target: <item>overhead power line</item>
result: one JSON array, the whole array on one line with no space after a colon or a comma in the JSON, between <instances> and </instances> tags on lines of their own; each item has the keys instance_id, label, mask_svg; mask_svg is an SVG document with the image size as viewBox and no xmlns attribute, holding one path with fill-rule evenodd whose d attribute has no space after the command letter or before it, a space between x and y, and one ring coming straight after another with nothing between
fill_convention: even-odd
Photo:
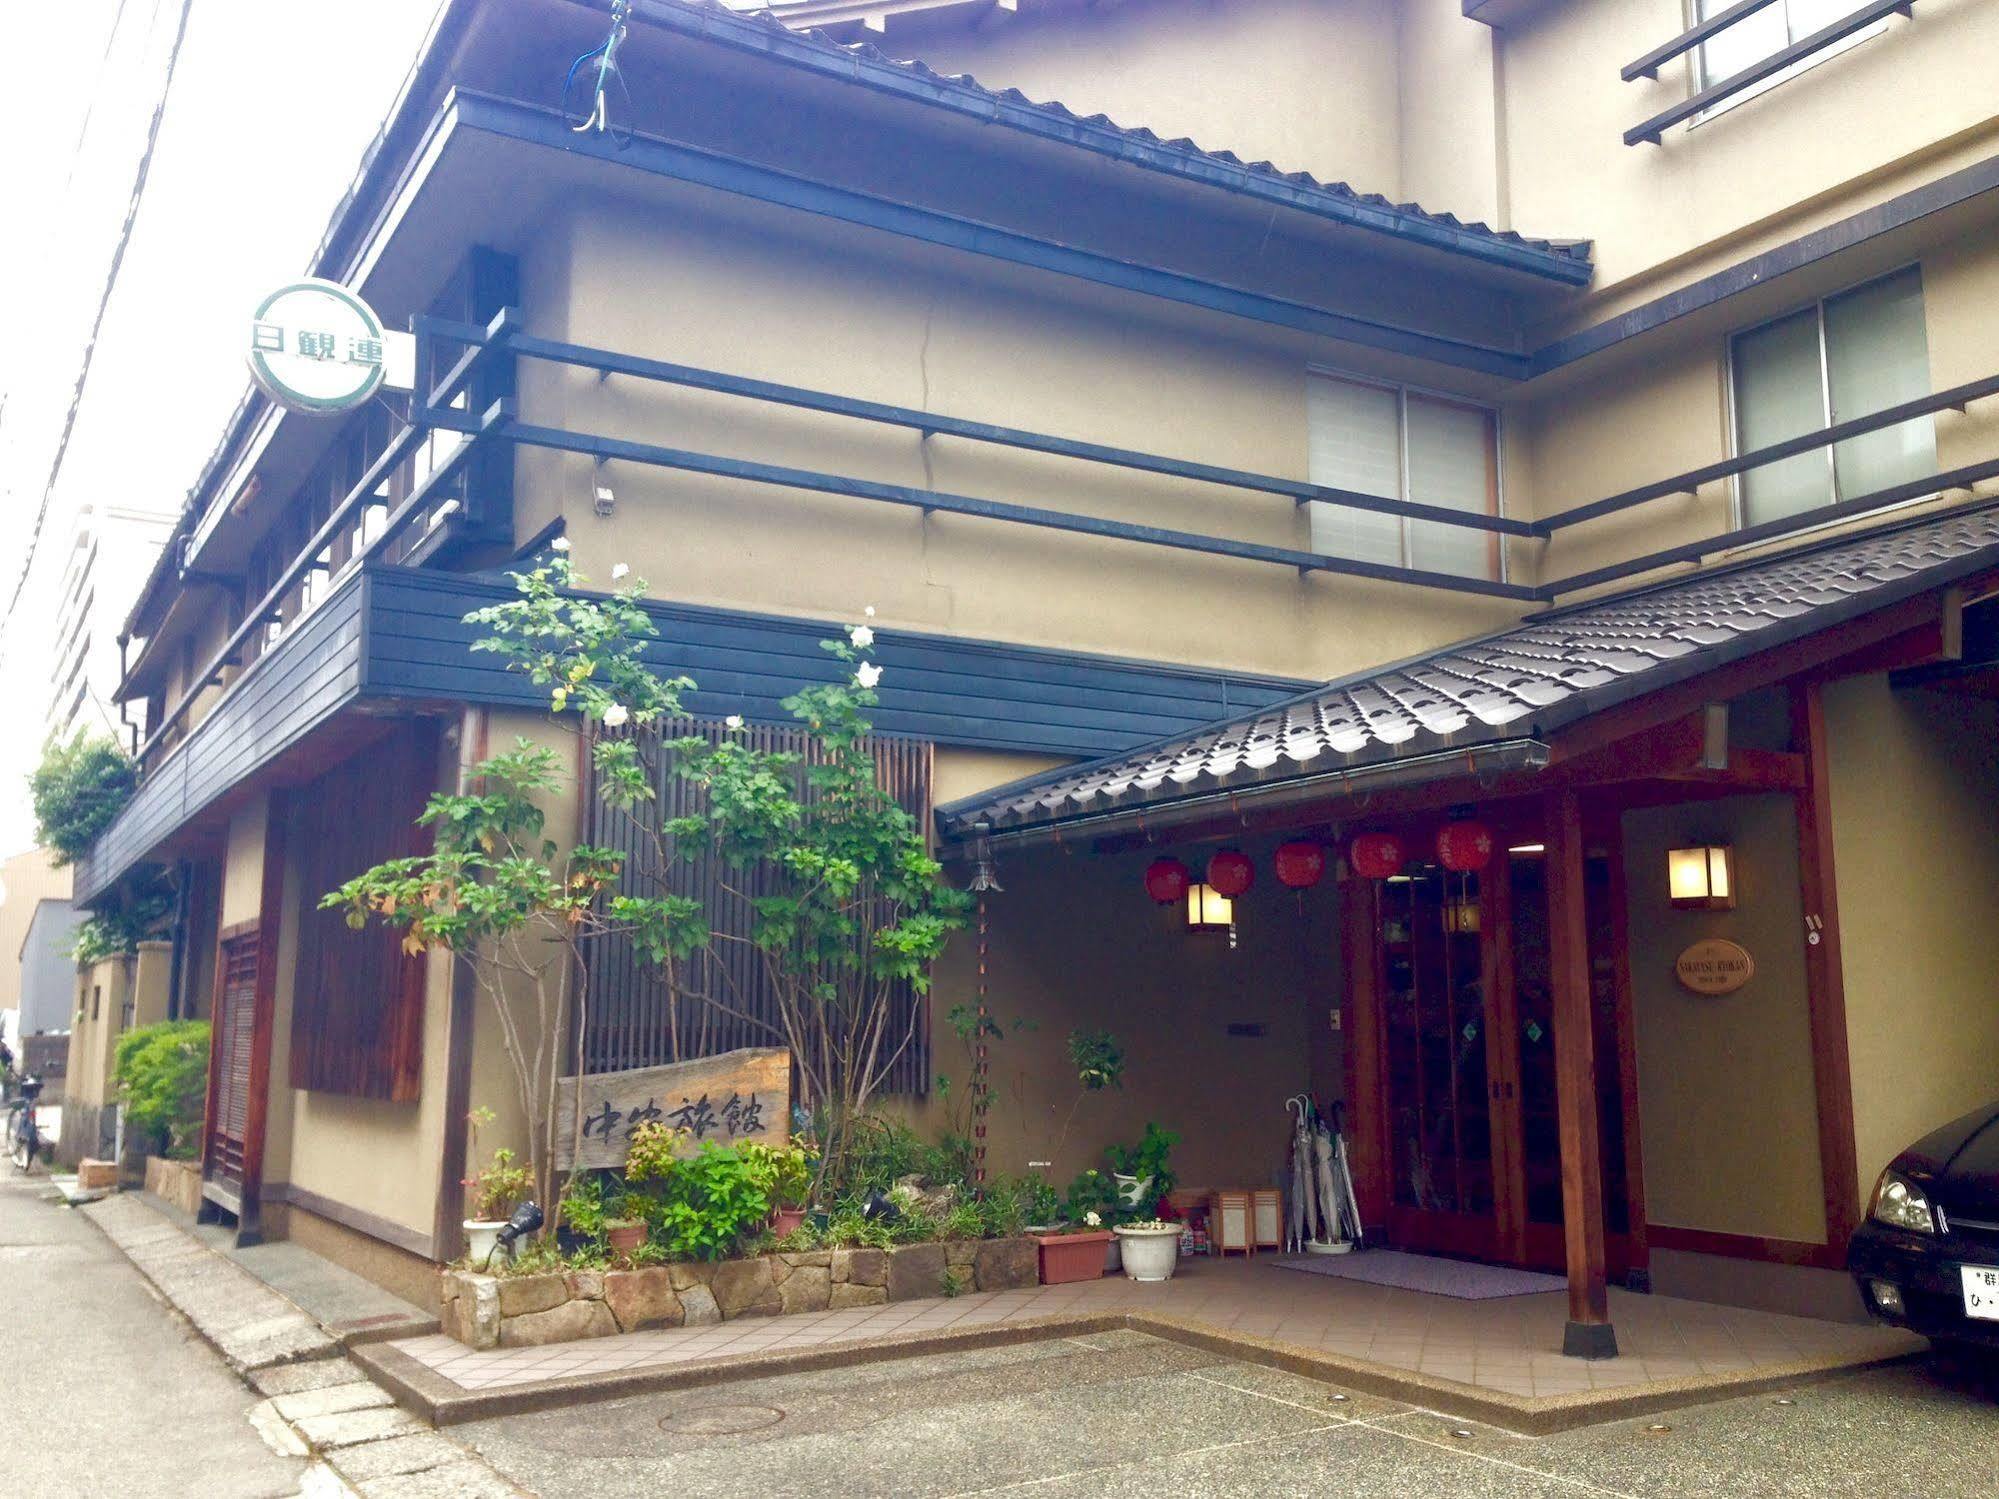
<instances>
[{"instance_id":1,"label":"overhead power line","mask_svg":"<svg viewBox=\"0 0 1999 1499\"><path fill-rule=\"evenodd\" d=\"M83 354L43 494L30 529L26 551L5 614L0 616L0 635L11 624L31 571L53 496L75 426L99 337L133 232L146 186L194 0L182 0L175 33L156 106L151 116L126 211Z\"/></svg>"}]
</instances>

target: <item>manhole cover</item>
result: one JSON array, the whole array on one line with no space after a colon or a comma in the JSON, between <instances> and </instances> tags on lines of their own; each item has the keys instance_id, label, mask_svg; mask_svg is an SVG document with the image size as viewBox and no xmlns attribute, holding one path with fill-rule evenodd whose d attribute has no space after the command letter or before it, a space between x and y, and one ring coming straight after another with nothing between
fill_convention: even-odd
<instances>
[{"instance_id":1,"label":"manhole cover","mask_svg":"<svg viewBox=\"0 0 1999 1499\"><path fill-rule=\"evenodd\" d=\"M743 1434L767 1428L782 1421L786 1414L781 1408L751 1404L720 1404L685 1408L660 1418L657 1424L661 1430L675 1435L716 1436Z\"/></svg>"}]
</instances>

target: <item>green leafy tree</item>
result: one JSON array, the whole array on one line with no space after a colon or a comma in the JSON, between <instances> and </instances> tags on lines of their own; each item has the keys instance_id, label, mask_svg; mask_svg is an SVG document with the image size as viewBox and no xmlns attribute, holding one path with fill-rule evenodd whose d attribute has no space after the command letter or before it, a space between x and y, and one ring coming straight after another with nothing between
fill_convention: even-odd
<instances>
[{"instance_id":1,"label":"green leafy tree","mask_svg":"<svg viewBox=\"0 0 1999 1499\"><path fill-rule=\"evenodd\" d=\"M865 742L880 668L871 660L872 629L864 624L826 647L854 670L850 680L807 688L786 701L812 746L805 756L757 750L743 740L737 719L719 741L663 735L691 681L657 676L642 661L643 642L654 633L637 580L608 597L585 596L559 542L555 557L514 579L518 597L467 616L488 632L473 648L496 653L548 693L551 715L583 736L602 803L632 815L637 853L579 844L563 849L545 835L543 806L568 788L563 756L526 740L472 768L463 790L432 796L421 819L435 834L431 853L377 865L323 898L357 926L378 918L403 929L406 951L446 948L470 964L495 1007L529 1127L529 1155L544 1202L552 1199L556 1085L565 1056L580 1056L587 1023L591 947L619 937L659 970L668 992L749 1020L792 1051L824 1143L819 1179L843 1161L849 1132L913 1037L895 1023L898 986L927 988L929 966L963 919L965 898L945 883L914 819L881 789ZM695 852L717 859L728 875L719 884L744 918L730 935L712 930L698 901L673 891L676 863ZM769 981L777 1018L751 1014L737 992L697 986L697 973L732 982L728 962L693 962L725 942L749 944ZM674 819L656 816L657 786L668 773L701 787L703 811ZM569 1131L580 1138L580 1088Z\"/></svg>"},{"instance_id":2,"label":"green leafy tree","mask_svg":"<svg viewBox=\"0 0 1999 1499\"><path fill-rule=\"evenodd\" d=\"M129 801L138 784L135 763L110 738L88 737L81 730L67 742L52 738L45 744L41 761L28 780L39 843L53 852L56 865L66 865L83 856Z\"/></svg>"},{"instance_id":3,"label":"green leafy tree","mask_svg":"<svg viewBox=\"0 0 1999 1499\"><path fill-rule=\"evenodd\" d=\"M205 1104L211 1026L203 1020L167 1021L134 1029L119 1037L114 1055L114 1074L127 1126L154 1144L156 1151L177 1159L191 1158L198 1151Z\"/></svg>"}]
</instances>

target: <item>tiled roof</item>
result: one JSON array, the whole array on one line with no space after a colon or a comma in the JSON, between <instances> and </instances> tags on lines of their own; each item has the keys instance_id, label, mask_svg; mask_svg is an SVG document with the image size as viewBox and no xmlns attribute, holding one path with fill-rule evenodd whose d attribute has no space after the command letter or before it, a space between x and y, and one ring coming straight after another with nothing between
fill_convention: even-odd
<instances>
[{"instance_id":1,"label":"tiled roof","mask_svg":"<svg viewBox=\"0 0 1999 1499\"><path fill-rule=\"evenodd\" d=\"M993 89L968 74L941 74L914 59L899 59L866 42L841 42L823 31L786 25L779 10L746 11L714 0L638 0L634 18L762 52L777 54L781 37L797 45L790 61L803 62L806 48L834 61L841 76L865 84L896 78L932 100L1006 124L1022 126L1125 161L1193 176L1224 188L1282 202L1311 213L1462 253L1478 253L1479 246L1511 253L1518 269L1521 256L1544 263L1538 271L1577 285L1589 280L1590 241L1536 238L1355 189L1344 182L1322 180L1305 171L1286 171L1267 161L1246 162L1231 150L1205 148L1186 138L1165 139L1146 127L1121 125L1104 114L1080 115L1058 102L1033 100L1016 88Z\"/></svg>"},{"instance_id":2,"label":"tiled roof","mask_svg":"<svg viewBox=\"0 0 1999 1499\"><path fill-rule=\"evenodd\" d=\"M1498 740L1528 738L1749 654L1936 587L1999 559L1999 504L1849 538L1531 617L1515 628L1333 682L1279 704L1135 751L1030 779L938 809L945 832L960 836L982 821L996 830L1055 822Z\"/></svg>"}]
</instances>

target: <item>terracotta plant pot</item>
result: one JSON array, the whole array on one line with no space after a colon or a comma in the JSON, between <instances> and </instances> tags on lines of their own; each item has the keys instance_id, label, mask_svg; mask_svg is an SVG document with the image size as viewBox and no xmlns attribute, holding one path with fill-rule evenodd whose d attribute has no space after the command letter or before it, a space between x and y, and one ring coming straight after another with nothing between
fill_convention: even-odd
<instances>
[{"instance_id":1,"label":"terracotta plant pot","mask_svg":"<svg viewBox=\"0 0 1999 1499\"><path fill-rule=\"evenodd\" d=\"M647 1241L648 1225L643 1221L617 1224L606 1229L607 1244L612 1253L629 1256Z\"/></svg>"},{"instance_id":2,"label":"terracotta plant pot","mask_svg":"<svg viewBox=\"0 0 1999 1499\"><path fill-rule=\"evenodd\" d=\"M779 1238L784 1238L797 1231L806 1217L806 1209L799 1207L779 1207L772 1210L770 1222L772 1232Z\"/></svg>"},{"instance_id":3,"label":"terracotta plant pot","mask_svg":"<svg viewBox=\"0 0 1999 1499\"><path fill-rule=\"evenodd\" d=\"M1034 1236L1039 1247L1041 1284L1051 1285L1099 1279L1105 1274L1106 1246L1114 1237L1108 1229L1070 1234Z\"/></svg>"}]
</instances>

